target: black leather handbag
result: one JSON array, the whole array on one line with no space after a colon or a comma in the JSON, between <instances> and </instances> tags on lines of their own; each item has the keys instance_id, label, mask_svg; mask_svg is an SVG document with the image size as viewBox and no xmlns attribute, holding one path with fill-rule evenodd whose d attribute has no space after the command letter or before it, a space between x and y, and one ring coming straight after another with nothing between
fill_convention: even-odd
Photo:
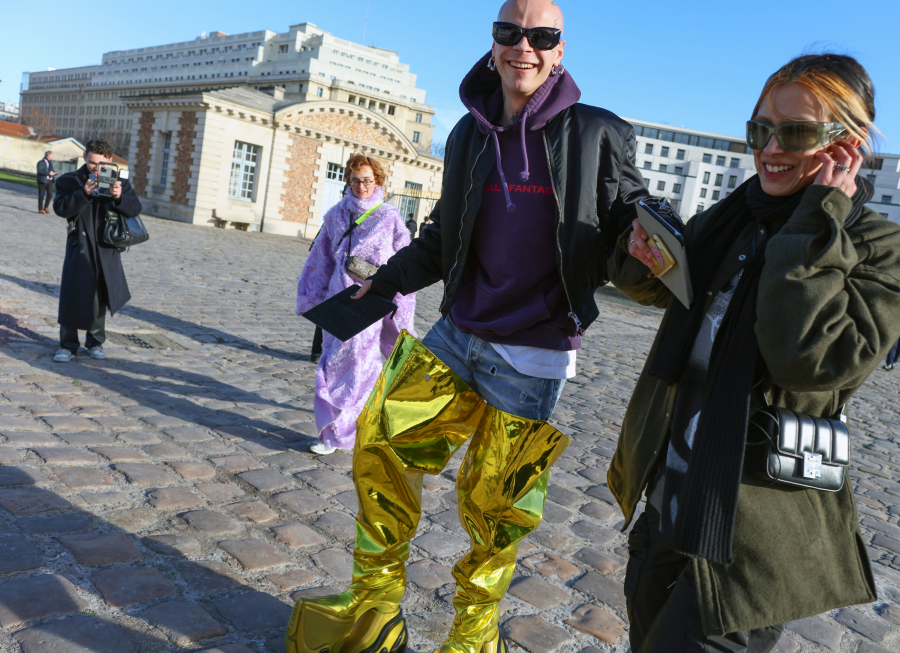
<instances>
[{"instance_id":1,"label":"black leather handbag","mask_svg":"<svg viewBox=\"0 0 900 653\"><path fill-rule=\"evenodd\" d=\"M109 247L114 247L123 253L128 248L146 241L150 238L147 230L139 216L128 218L111 209L107 209L105 224L103 232L103 244Z\"/></svg>"},{"instance_id":2,"label":"black leather handbag","mask_svg":"<svg viewBox=\"0 0 900 653\"><path fill-rule=\"evenodd\" d=\"M842 488L850 457L850 434L844 422L843 409L839 420L815 417L782 408L767 405L761 408L757 407L749 422L745 469L758 478L771 484L780 483L812 489L835 492Z\"/></svg>"}]
</instances>

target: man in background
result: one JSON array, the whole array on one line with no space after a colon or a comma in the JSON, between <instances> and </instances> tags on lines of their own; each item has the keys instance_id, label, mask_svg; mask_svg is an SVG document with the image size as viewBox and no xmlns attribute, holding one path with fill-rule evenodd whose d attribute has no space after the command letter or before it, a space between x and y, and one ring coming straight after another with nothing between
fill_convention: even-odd
<instances>
[{"instance_id":1,"label":"man in background","mask_svg":"<svg viewBox=\"0 0 900 653\"><path fill-rule=\"evenodd\" d=\"M889 352L884 365L883 369L887 371L893 371L898 358L900 358L900 340L898 340Z\"/></svg>"},{"instance_id":2,"label":"man in background","mask_svg":"<svg viewBox=\"0 0 900 653\"><path fill-rule=\"evenodd\" d=\"M426 216L425 220L419 225L418 235L421 237L426 227L432 223L430 216Z\"/></svg>"},{"instance_id":3,"label":"man in background","mask_svg":"<svg viewBox=\"0 0 900 653\"><path fill-rule=\"evenodd\" d=\"M38 213L49 213L49 207L53 193L53 182L56 175L53 166L53 152L48 150L37 164L38 202Z\"/></svg>"}]
</instances>

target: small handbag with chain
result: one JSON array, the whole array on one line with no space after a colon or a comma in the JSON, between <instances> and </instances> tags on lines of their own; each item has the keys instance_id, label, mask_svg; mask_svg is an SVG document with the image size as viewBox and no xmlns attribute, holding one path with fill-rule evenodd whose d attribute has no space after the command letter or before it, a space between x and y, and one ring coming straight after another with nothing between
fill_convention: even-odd
<instances>
[{"instance_id":1,"label":"small handbag with chain","mask_svg":"<svg viewBox=\"0 0 900 653\"><path fill-rule=\"evenodd\" d=\"M772 484L781 483L811 489L835 492L843 487L845 475L850 459L850 436L843 408L838 419L815 417L776 406L771 406L763 393L765 407L755 407L755 414L749 419L745 469L752 475Z\"/></svg>"},{"instance_id":2,"label":"small handbag with chain","mask_svg":"<svg viewBox=\"0 0 900 653\"><path fill-rule=\"evenodd\" d=\"M102 240L104 245L117 248L122 253L132 246L143 243L149 239L149 235L142 221L139 216L128 218L111 209L107 208Z\"/></svg>"},{"instance_id":3,"label":"small handbag with chain","mask_svg":"<svg viewBox=\"0 0 900 653\"><path fill-rule=\"evenodd\" d=\"M341 239L348 237L348 257L345 268L349 276L355 280L363 282L376 273L379 267L371 263L360 257L350 255L352 234L353 229L364 221L385 202L378 202L371 208L364 213L352 223Z\"/></svg>"}]
</instances>

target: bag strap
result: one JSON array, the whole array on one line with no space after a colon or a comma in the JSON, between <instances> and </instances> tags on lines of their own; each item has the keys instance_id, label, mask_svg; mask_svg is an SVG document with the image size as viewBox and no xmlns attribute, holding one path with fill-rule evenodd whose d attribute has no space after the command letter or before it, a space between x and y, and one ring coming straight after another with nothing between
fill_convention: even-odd
<instances>
[{"instance_id":1,"label":"bag strap","mask_svg":"<svg viewBox=\"0 0 900 653\"><path fill-rule=\"evenodd\" d=\"M828 419L836 419L845 424L847 423L847 418L845 410L846 408L846 403L841 405L838 414ZM764 390L760 389L758 393L761 397L766 408L772 408L772 407ZM768 377L771 384L771 377L767 372L760 381L751 388L751 392ZM775 389L774 383L770 386Z\"/></svg>"},{"instance_id":2,"label":"bag strap","mask_svg":"<svg viewBox=\"0 0 900 653\"><path fill-rule=\"evenodd\" d=\"M372 213L383 205L385 201L380 201L374 205L368 210L359 217L354 223L358 226L369 217Z\"/></svg>"},{"instance_id":3,"label":"bag strap","mask_svg":"<svg viewBox=\"0 0 900 653\"><path fill-rule=\"evenodd\" d=\"M385 203L383 200L374 205L353 222L352 222L350 226L344 233L338 243L339 245L343 240L344 238L349 236L354 228L360 225L373 213ZM349 257L350 246L349 237L348 240L348 255Z\"/></svg>"}]
</instances>

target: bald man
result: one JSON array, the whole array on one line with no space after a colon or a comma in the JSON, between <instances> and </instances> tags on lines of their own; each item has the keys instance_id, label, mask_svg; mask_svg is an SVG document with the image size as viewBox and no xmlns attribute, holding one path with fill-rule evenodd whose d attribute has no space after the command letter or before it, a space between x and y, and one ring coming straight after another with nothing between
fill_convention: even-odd
<instances>
[{"instance_id":1,"label":"bald man","mask_svg":"<svg viewBox=\"0 0 900 653\"><path fill-rule=\"evenodd\" d=\"M606 263L614 242L635 217L635 202L648 195L636 165L633 127L606 110L578 103L581 92L564 67L563 13L552 0L511 0L502 6L492 31L493 43L462 81L459 94L469 113L458 122L447 141L442 193L422 234L365 281L356 298L371 292L387 298L412 293L441 280L445 285L440 318L421 343L402 333L358 423L353 469L359 504L352 585L344 594L297 603L287 634L288 653L349 653L404 650L407 634L399 605L405 589L405 562L420 515L423 474L439 474L462 444L471 441L456 478L459 516L471 542L467 554L454 566L456 617L439 653L501 653L507 648L498 631L499 605L513 575L519 541L540 524L551 467L569 441L548 423L567 379L574 375L582 335L599 314L593 292L606 282Z\"/></svg>"}]
</instances>

